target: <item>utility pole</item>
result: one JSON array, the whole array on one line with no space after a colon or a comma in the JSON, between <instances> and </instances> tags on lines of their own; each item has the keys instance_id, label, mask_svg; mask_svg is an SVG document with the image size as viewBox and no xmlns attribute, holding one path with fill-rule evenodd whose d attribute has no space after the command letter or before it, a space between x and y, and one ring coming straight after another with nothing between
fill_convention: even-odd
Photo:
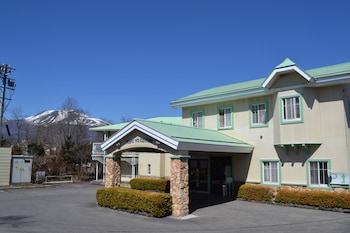
<instances>
[{"instance_id":1,"label":"utility pole","mask_svg":"<svg viewBox=\"0 0 350 233\"><path fill-rule=\"evenodd\" d=\"M6 89L13 90L15 89L15 80L7 77L10 73L14 71L15 69L6 64L2 64L1 66L0 64L0 71L1 87L0 106L0 145L3 137L2 132L3 120L3 116L6 108L5 104L5 100L11 100L11 97L9 98L6 97Z\"/></svg>"}]
</instances>

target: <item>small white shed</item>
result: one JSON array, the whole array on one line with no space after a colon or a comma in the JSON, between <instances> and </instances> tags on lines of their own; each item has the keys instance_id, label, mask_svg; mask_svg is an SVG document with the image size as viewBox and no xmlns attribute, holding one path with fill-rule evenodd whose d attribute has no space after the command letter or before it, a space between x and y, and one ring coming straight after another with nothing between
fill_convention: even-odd
<instances>
[{"instance_id":1,"label":"small white shed","mask_svg":"<svg viewBox=\"0 0 350 233\"><path fill-rule=\"evenodd\" d=\"M13 156L12 157L11 176L11 183L31 183L32 166L33 158L32 156L22 155L15 155Z\"/></svg>"}]
</instances>

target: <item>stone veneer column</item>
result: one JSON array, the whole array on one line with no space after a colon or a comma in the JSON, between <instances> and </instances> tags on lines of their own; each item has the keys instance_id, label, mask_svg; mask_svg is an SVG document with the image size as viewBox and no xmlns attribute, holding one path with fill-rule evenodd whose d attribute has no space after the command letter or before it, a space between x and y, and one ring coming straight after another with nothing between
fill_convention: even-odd
<instances>
[{"instance_id":1,"label":"stone veneer column","mask_svg":"<svg viewBox=\"0 0 350 233\"><path fill-rule=\"evenodd\" d=\"M171 156L171 166L170 187L170 191L172 198L172 216L184 216L189 214L189 176L188 171L189 167L188 162L189 156Z\"/></svg>"},{"instance_id":2,"label":"stone veneer column","mask_svg":"<svg viewBox=\"0 0 350 233\"><path fill-rule=\"evenodd\" d=\"M105 186L106 188L115 187L120 187L121 181L121 162L120 157L114 157L110 158L106 158L106 173Z\"/></svg>"}]
</instances>

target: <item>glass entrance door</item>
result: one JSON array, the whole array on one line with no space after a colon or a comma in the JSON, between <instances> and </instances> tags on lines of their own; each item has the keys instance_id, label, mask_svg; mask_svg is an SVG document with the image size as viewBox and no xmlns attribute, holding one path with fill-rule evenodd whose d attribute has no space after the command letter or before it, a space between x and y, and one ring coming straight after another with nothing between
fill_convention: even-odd
<instances>
[{"instance_id":1,"label":"glass entrance door","mask_svg":"<svg viewBox=\"0 0 350 233\"><path fill-rule=\"evenodd\" d=\"M189 161L190 167L190 190L193 191L208 192L208 159L192 159Z\"/></svg>"},{"instance_id":2,"label":"glass entrance door","mask_svg":"<svg viewBox=\"0 0 350 233\"><path fill-rule=\"evenodd\" d=\"M228 157L212 157L211 160L211 193L214 194L222 195L223 191L222 186L227 184L227 179L228 177L232 177L232 166L231 157L227 156Z\"/></svg>"}]
</instances>

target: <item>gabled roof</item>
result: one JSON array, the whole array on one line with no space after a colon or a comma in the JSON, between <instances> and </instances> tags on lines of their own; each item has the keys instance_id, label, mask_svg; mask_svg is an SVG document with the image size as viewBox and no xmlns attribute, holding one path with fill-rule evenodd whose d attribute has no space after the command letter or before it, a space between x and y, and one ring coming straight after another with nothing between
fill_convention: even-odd
<instances>
[{"instance_id":1,"label":"gabled roof","mask_svg":"<svg viewBox=\"0 0 350 233\"><path fill-rule=\"evenodd\" d=\"M284 72L296 72L304 78L309 86L315 86L328 85L343 82L350 82L350 62L307 70L301 69L298 65L288 58L286 58L283 62L274 68L270 75L266 78L257 79L213 88L201 91L196 93L171 102L170 105L175 108L179 108L220 102L250 97L266 95L279 91L279 89L270 88L277 77Z\"/></svg>"},{"instance_id":2,"label":"gabled roof","mask_svg":"<svg viewBox=\"0 0 350 233\"><path fill-rule=\"evenodd\" d=\"M126 126L126 125L130 123L131 122L126 122L124 123L114 124L96 127L91 128L88 130L99 132L110 131L114 132L119 130ZM180 117L153 117L155 118L151 118L147 119L147 120L151 121L169 123L174 124L182 124L182 118Z\"/></svg>"},{"instance_id":3,"label":"gabled roof","mask_svg":"<svg viewBox=\"0 0 350 233\"><path fill-rule=\"evenodd\" d=\"M102 149L105 150L114 145L130 133L134 131L139 131L175 150L182 151L203 151L239 153L249 153L253 150L253 146L229 136L214 130L199 128L195 128L187 126L144 120L137 119L131 122L101 145Z\"/></svg>"},{"instance_id":4,"label":"gabled roof","mask_svg":"<svg viewBox=\"0 0 350 233\"><path fill-rule=\"evenodd\" d=\"M296 63L295 63L291 60L288 58L286 58L282 63L275 67L275 69L278 69L288 67L296 66Z\"/></svg>"},{"instance_id":5,"label":"gabled roof","mask_svg":"<svg viewBox=\"0 0 350 233\"><path fill-rule=\"evenodd\" d=\"M288 73L295 72L297 73L302 77L309 82L313 82L313 78L306 73L305 71L300 68L292 61L288 58L286 58L282 63L275 67L275 68L272 72L266 79L262 85L263 88L270 88L273 84L275 80L279 77L279 75Z\"/></svg>"}]
</instances>

